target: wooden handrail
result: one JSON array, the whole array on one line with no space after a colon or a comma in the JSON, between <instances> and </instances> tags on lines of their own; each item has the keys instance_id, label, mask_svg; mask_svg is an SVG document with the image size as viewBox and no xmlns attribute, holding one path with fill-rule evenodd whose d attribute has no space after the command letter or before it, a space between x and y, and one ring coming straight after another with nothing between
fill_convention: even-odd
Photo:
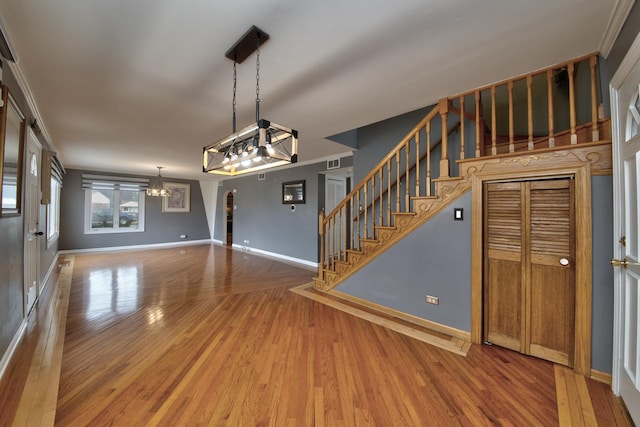
<instances>
[{"instance_id":1,"label":"wooden handrail","mask_svg":"<svg viewBox=\"0 0 640 427\"><path fill-rule=\"evenodd\" d=\"M431 150L425 150L425 154L421 155L416 163L410 167L409 171L416 169L416 173L418 176L419 165L422 161L430 157L430 151L431 151L441 145L442 141L442 137L431 146ZM368 204L368 208L373 208L371 207L376 206L379 201L383 199L383 191L381 187L380 191L380 195L378 196ZM461 128L461 122L457 122L447 129L447 135L451 135L454 131ZM397 184L397 181L389 181L386 188L391 188ZM356 217L361 217L365 212L359 212ZM381 218L380 223L383 222Z\"/></svg>"},{"instance_id":2,"label":"wooden handrail","mask_svg":"<svg viewBox=\"0 0 640 427\"><path fill-rule=\"evenodd\" d=\"M407 143L409 141L426 126L426 123L430 122L439 112L438 106L435 106L396 146L375 166L373 167L371 172L359 182L357 186L346 196L344 200L340 203L327 215L325 219L331 217L341 209L344 208L348 200L349 200L365 186L378 169L383 168Z\"/></svg>"},{"instance_id":3,"label":"wooden handrail","mask_svg":"<svg viewBox=\"0 0 640 427\"><path fill-rule=\"evenodd\" d=\"M548 70L562 69L567 67L572 63L574 64L583 62L593 57L597 58L598 54L599 53L596 52L566 61L528 73L526 73L504 80L486 85L467 91L458 93L447 98L451 100L457 99L462 96L469 96L473 95L477 92L481 92L486 90L490 90L492 86L500 86L508 84L509 81L514 81L525 80L529 76L535 77L535 76L547 73Z\"/></svg>"}]
</instances>

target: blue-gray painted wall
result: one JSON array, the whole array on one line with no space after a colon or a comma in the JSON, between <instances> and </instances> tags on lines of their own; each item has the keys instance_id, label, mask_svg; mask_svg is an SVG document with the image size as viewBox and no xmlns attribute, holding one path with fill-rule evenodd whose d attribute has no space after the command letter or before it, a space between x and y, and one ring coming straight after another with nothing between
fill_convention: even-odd
<instances>
[{"instance_id":1,"label":"blue-gray painted wall","mask_svg":"<svg viewBox=\"0 0 640 427\"><path fill-rule=\"evenodd\" d=\"M226 242L225 219L226 196L230 191L233 195L235 208L233 212L233 243L235 244L313 263L318 262L318 216L324 205L324 177L319 173L326 172L326 161L313 164L274 170L265 172L265 180L259 182L256 175L224 180L218 190L214 239ZM282 204L282 182L305 180L306 192L306 203L293 205L296 211L291 210L291 204ZM340 162L342 167L352 167L352 157L343 157Z\"/></svg>"},{"instance_id":2,"label":"blue-gray painted wall","mask_svg":"<svg viewBox=\"0 0 640 427\"><path fill-rule=\"evenodd\" d=\"M613 181L611 176L593 176L592 181L592 265L592 367L603 372L612 373L613 326L614 316L613 310L614 302L613 270L609 263L613 256Z\"/></svg>"},{"instance_id":3,"label":"blue-gray painted wall","mask_svg":"<svg viewBox=\"0 0 640 427\"><path fill-rule=\"evenodd\" d=\"M190 195L191 207L189 213L163 213L161 209L161 197L145 197L145 232L90 234L84 234L85 190L82 189L82 174L123 175L101 172L69 169L64 177L61 195L61 206L59 250L75 250L138 245L170 243L184 241L210 239L210 235L200 185L198 181L176 179L168 177L163 177L165 182L190 183ZM187 236L186 240L179 238L182 234ZM155 176L144 176L152 181Z\"/></svg>"},{"instance_id":4,"label":"blue-gray painted wall","mask_svg":"<svg viewBox=\"0 0 640 427\"><path fill-rule=\"evenodd\" d=\"M342 292L388 307L464 331L470 331L471 295L471 192L467 192L425 224L396 244L341 284L337 289ZM464 221L454 221L453 216L454 207L463 208ZM425 293L439 298L439 305L425 304Z\"/></svg>"},{"instance_id":5,"label":"blue-gray painted wall","mask_svg":"<svg viewBox=\"0 0 640 427\"><path fill-rule=\"evenodd\" d=\"M354 169L353 173L354 183L356 184L360 182L389 152L395 146L419 123L434 106L431 106L413 111L357 129L358 146L358 150L354 152L353 161Z\"/></svg>"}]
</instances>

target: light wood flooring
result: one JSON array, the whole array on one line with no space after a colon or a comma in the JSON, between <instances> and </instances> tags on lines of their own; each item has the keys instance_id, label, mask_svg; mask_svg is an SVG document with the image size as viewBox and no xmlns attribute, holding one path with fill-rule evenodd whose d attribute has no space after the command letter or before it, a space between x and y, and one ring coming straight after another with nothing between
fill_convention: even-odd
<instances>
[{"instance_id":1,"label":"light wood flooring","mask_svg":"<svg viewBox=\"0 0 640 427\"><path fill-rule=\"evenodd\" d=\"M494 346L472 345L465 357L288 290L310 282L315 272L212 244L177 248L61 257L59 267L30 317L28 330L0 384L0 426L18 425L103 426L163 425L170 426L216 425L243 426L338 426L507 425L526 426L583 425L622 426L632 425L625 410L608 385L573 375L571 370Z\"/></svg>"}]
</instances>

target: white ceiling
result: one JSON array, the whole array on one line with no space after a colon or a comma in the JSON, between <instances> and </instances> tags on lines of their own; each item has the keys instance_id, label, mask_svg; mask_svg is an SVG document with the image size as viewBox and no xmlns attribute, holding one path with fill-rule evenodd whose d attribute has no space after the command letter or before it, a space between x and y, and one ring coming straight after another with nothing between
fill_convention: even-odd
<instances>
[{"instance_id":1,"label":"white ceiling","mask_svg":"<svg viewBox=\"0 0 640 427\"><path fill-rule=\"evenodd\" d=\"M0 15L19 57L18 65L32 93L47 132L66 167L154 175L156 166L165 166L164 176L197 179L207 179L201 171L202 147L231 133L232 63L223 54L254 24L272 37L261 49L260 92L262 117L300 131L299 159L303 162L350 150L325 137L435 103L438 99L599 50L619 0L267 0L0 0ZM238 129L255 120L255 54L238 66Z\"/></svg>"}]
</instances>

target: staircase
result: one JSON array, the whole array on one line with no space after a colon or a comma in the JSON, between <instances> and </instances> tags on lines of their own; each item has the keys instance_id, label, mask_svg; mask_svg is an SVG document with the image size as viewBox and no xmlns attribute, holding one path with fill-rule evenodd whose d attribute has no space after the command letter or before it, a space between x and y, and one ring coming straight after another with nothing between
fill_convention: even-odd
<instances>
[{"instance_id":1,"label":"staircase","mask_svg":"<svg viewBox=\"0 0 640 427\"><path fill-rule=\"evenodd\" d=\"M335 287L427 221L471 188L471 179L479 160L491 160L497 157L529 155L534 152L574 149L588 143L611 140L609 118L603 118L597 82L597 53L539 71L441 100L370 172L333 211L319 217L320 259L317 276L314 280L316 290L329 290Z\"/></svg>"}]
</instances>

